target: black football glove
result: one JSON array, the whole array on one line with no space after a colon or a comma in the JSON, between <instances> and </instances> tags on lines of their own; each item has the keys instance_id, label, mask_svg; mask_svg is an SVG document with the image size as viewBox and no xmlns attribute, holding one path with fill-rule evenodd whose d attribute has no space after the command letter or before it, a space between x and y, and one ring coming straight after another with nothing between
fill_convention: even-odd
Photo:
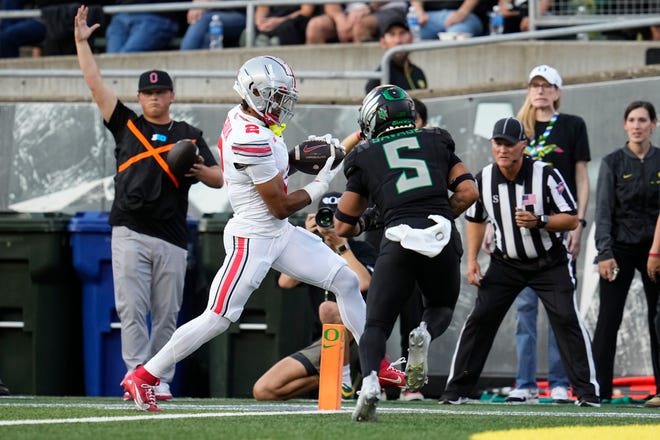
<instances>
[{"instance_id":1,"label":"black football glove","mask_svg":"<svg viewBox=\"0 0 660 440\"><path fill-rule=\"evenodd\" d=\"M380 211L378 207L374 205L375 206L367 208L360 218L359 222L360 222L362 228L361 230L362 232L367 231L378 229L383 227Z\"/></svg>"}]
</instances>

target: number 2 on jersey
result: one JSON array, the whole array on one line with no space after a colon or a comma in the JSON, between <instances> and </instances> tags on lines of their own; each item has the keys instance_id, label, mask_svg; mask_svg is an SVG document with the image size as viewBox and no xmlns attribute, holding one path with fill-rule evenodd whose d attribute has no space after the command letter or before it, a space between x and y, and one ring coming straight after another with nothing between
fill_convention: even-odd
<instances>
[{"instance_id":1,"label":"number 2 on jersey","mask_svg":"<svg viewBox=\"0 0 660 440\"><path fill-rule=\"evenodd\" d=\"M402 158L399 154L401 149L420 149L417 138L413 137L407 137L388 142L383 145L384 152L390 169L404 168L396 183L396 188L399 194L421 187L431 186L432 182L426 162L422 159ZM415 170L417 176L411 176L413 173L408 170Z\"/></svg>"}]
</instances>

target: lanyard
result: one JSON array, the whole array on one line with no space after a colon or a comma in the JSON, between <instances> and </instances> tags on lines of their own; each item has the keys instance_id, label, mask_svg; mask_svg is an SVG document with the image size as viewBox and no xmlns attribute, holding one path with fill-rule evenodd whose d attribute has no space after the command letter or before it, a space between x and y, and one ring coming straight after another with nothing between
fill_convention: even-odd
<instances>
[{"instance_id":1,"label":"lanyard","mask_svg":"<svg viewBox=\"0 0 660 440\"><path fill-rule=\"evenodd\" d=\"M555 112L550 120L543 133L538 139L538 142L535 137L531 139L529 145L525 149L525 154L532 158L536 158L545 145L547 139L550 135L555 124L558 118L558 112Z\"/></svg>"}]
</instances>

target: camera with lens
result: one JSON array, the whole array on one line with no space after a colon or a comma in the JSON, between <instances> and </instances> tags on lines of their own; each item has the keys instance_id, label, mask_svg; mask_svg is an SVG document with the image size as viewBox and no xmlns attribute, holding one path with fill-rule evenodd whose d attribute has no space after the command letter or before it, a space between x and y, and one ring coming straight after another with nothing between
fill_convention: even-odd
<instances>
[{"instance_id":1,"label":"camera with lens","mask_svg":"<svg viewBox=\"0 0 660 440\"><path fill-rule=\"evenodd\" d=\"M330 208L326 207L322 207L318 209L315 218L315 220L318 227L324 229L329 229L334 227L334 210Z\"/></svg>"}]
</instances>

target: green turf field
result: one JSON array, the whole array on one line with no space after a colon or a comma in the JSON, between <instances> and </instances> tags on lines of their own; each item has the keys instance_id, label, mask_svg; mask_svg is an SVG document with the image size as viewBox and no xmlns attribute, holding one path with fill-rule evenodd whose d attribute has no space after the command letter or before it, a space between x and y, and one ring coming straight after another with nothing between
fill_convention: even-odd
<instances>
[{"instance_id":1,"label":"green turf field","mask_svg":"<svg viewBox=\"0 0 660 440\"><path fill-rule=\"evenodd\" d=\"M639 405L604 405L600 408L580 408L573 405L518 405L477 403L458 406L438 404L436 400L416 402L382 401L378 408L379 421L374 423L357 423L350 421L354 402L345 403L340 412L318 412L315 400L295 400L287 402L262 403L246 399L193 399L179 398L161 405L164 413L156 414L136 411L131 402L124 402L118 398L103 398L10 396L0 398L0 439L65 439L69 440L132 439L334 439L386 440L467 439L478 433L480 439L512 439L517 433L528 439L553 438L605 439L612 438L641 440L660 437L660 410L646 409ZM568 437L555 430L537 431L536 428L564 427L578 435ZM535 429L531 432L493 432L511 430Z\"/></svg>"}]
</instances>

